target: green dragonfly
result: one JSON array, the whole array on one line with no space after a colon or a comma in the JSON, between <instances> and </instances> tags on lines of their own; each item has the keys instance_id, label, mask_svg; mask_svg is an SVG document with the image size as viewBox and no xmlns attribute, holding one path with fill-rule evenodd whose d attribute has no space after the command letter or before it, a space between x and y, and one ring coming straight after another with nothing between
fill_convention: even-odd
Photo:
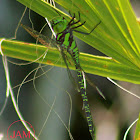
<instances>
[{"instance_id":1,"label":"green dragonfly","mask_svg":"<svg viewBox=\"0 0 140 140\"><path fill-rule=\"evenodd\" d=\"M86 82L85 73L81 67L80 65L79 58L79 50L77 46L76 42L73 36L73 32L77 32L82 34L89 35L101 22L98 23L93 29L90 33L87 33L75 30L85 24L85 22L81 23L79 22L81 21L80 16L80 12L79 14L79 18L76 22L75 19L75 13L72 17L71 15L71 19L69 22L63 17L62 16L55 18L51 21L51 25L53 30L56 34L55 42L59 48L60 51L64 61L67 67L68 72L69 76L72 81L72 82L76 83L69 69L68 64L69 61L68 60L67 54L69 53L74 63L77 73L78 83L77 85L83 100L83 108L85 111L86 116L90 133L92 138L94 138L94 129L93 122L90 109L89 107L87 95L86 90ZM36 39L42 44L48 46L49 44L49 43L45 41L49 39L45 36L29 27L22 24L20 25L32 36ZM101 93L97 87L95 85L95 87L99 93ZM76 26L73 26L74 25Z\"/></svg>"}]
</instances>

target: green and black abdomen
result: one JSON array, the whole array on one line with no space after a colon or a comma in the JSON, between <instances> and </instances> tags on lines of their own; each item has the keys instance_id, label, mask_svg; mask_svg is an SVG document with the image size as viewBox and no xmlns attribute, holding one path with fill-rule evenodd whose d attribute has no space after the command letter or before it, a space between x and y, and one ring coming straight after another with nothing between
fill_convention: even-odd
<instances>
[{"instance_id":1,"label":"green and black abdomen","mask_svg":"<svg viewBox=\"0 0 140 140\"><path fill-rule=\"evenodd\" d=\"M94 128L91 114L88 102L88 99L86 93L86 87L84 86L87 86L83 83L85 83L84 80L85 80L84 73L82 73L81 69L78 67L76 67L78 78L80 90L80 93L82 97L83 101L83 109L85 109L85 112L89 128L89 130L91 134L92 137L94 133L93 128L94 130Z\"/></svg>"},{"instance_id":2,"label":"green and black abdomen","mask_svg":"<svg viewBox=\"0 0 140 140\"><path fill-rule=\"evenodd\" d=\"M66 56L67 58L67 53L66 55L67 51L71 56L74 62L77 73L79 87L80 89L80 93L82 97L83 101L83 105L85 112L89 128L89 130L91 134L92 137L93 135L93 123L91 114L88 102L88 99L86 93L86 81L84 73L85 72L81 69L79 59L79 50L73 36L72 30L70 26L70 24L66 25L68 26L64 26L67 27L62 31L61 29L61 32L57 32L56 37L56 41L58 44L61 50L61 52L64 56L63 55L64 60ZM57 26L57 22L55 20L55 26ZM66 62L65 59L64 61Z\"/></svg>"}]
</instances>

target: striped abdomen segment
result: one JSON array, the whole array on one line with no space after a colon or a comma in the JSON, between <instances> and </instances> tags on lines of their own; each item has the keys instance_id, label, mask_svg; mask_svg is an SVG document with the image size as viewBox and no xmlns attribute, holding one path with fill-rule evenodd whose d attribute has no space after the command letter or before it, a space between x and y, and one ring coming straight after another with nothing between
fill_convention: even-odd
<instances>
[{"instance_id":1,"label":"striped abdomen segment","mask_svg":"<svg viewBox=\"0 0 140 140\"><path fill-rule=\"evenodd\" d=\"M86 83L84 75L84 72L82 71L78 68L76 68L77 70L79 84L80 88L80 92L83 100L83 107L85 111L86 116L88 124L89 130L91 134L92 137L94 132L93 131L94 128L91 114L88 102L88 99L86 93Z\"/></svg>"}]
</instances>

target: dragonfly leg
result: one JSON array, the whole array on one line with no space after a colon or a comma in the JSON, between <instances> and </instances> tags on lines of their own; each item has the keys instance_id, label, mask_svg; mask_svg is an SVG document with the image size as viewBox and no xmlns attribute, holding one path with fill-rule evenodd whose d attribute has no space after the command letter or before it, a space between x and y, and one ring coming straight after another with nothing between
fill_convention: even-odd
<instances>
[{"instance_id":1,"label":"dragonfly leg","mask_svg":"<svg viewBox=\"0 0 140 140\"><path fill-rule=\"evenodd\" d=\"M73 31L86 35L90 35L94 30L96 27L97 29L97 27L101 22L101 21L97 24L96 25L89 33L80 31L74 30ZM80 27L78 26L73 28L72 29L78 28L76 27ZM83 25L82 23L81 27Z\"/></svg>"}]
</instances>

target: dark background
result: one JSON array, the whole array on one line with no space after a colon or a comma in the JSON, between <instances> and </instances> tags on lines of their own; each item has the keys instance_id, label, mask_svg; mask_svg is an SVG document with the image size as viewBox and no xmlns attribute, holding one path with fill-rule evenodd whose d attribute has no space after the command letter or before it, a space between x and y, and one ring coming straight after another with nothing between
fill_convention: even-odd
<instances>
[{"instance_id":1,"label":"dark background","mask_svg":"<svg viewBox=\"0 0 140 140\"><path fill-rule=\"evenodd\" d=\"M69 79L66 69L56 67L48 66L47 64L44 70L49 72L47 72L47 77L46 74L35 80L35 84L37 91L38 89L39 95L35 90L33 85L33 81L22 85L19 96L19 107L23 115L24 119L32 124L34 128L37 136L38 135L43 126L42 132L39 137L40 140L66 140L70 139L68 133L66 129L62 123L59 118L60 117L67 126L68 124L69 115L71 105L69 97L66 91L67 90L70 95L72 99L72 109L71 128L71 132L75 140L91 140L88 130L88 128L84 113L82 109L82 100L80 95L74 88ZM107 100L104 100L95 90L95 89L88 84L87 86L87 90L89 101L90 106L93 118L96 129L96 134L97 140L119 140L123 139L124 134L127 129L132 122L138 117L140 108L140 103L138 99L132 96L118 88L105 78L98 76L88 74L88 76L99 88L104 94ZM17 26L25 7L16 1L14 0L0 0L0 37L9 38L14 37L15 30ZM7 130L10 124L15 121L19 119L13 107L10 96L7 105L3 113L0 117L0 136L4 136L1 140L6 140ZM20 66L10 63L9 64L9 68L11 80L11 85L13 87L21 83L27 74L34 69L38 67L37 63L29 64L31 65ZM6 85L5 75L2 63L2 60L0 56L0 109L2 108L5 99ZM39 31L45 23L44 19L35 13L31 11L31 18L35 29ZM104 55L91 47L82 42L77 39L78 44L80 51L97 55ZM36 42L28 33L26 33L23 29L19 28L17 35L17 40L28 42ZM118 81L119 84L131 91L139 95L140 86L129 83L123 82ZM140 6L140 0L132 0L132 4L138 18L140 14L139 8ZM28 9L22 22L27 25L31 26L29 19L29 11ZM52 111L49 116L50 107L42 100L44 99L50 106L54 103L53 109L58 113L59 117ZM134 135L135 125L130 131L128 136L128 140L132 140ZM22 124L18 124L12 129L19 130L25 130ZM11 61L17 63L28 63L23 61L7 58ZM51 32L46 27L45 32L46 35L51 36ZM14 88L13 90L16 96L19 88ZM35 73L32 73L27 80L32 79ZM49 118L44 126L44 124L47 117ZM55 98L56 100L54 104Z\"/></svg>"}]
</instances>

